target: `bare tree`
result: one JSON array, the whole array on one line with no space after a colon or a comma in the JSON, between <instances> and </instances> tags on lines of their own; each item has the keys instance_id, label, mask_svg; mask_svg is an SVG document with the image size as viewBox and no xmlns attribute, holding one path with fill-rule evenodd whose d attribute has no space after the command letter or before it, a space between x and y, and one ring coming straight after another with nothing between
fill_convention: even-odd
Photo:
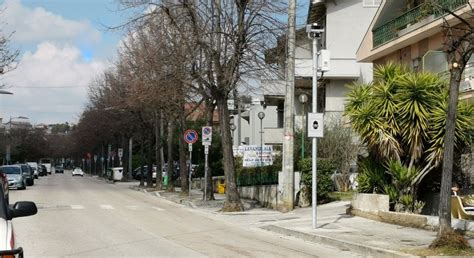
<instances>
[{"instance_id":1,"label":"bare tree","mask_svg":"<svg viewBox=\"0 0 474 258\"><path fill-rule=\"evenodd\" d=\"M433 8L454 17L454 20L449 20L444 17L445 51L447 54L448 64L450 69L449 86L449 94L444 145L441 188L440 193L439 220L439 228L437 237L430 246L433 248L450 245L456 242L458 247L468 247L469 243L461 236L454 233L451 226L451 192L453 172L453 160L455 148L455 142L456 120L459 92L459 87L465 67L469 61L474 50L474 13L471 5L469 13L462 15L458 15L452 11L445 5L441 5L434 1L430 1Z\"/></svg>"},{"instance_id":2,"label":"bare tree","mask_svg":"<svg viewBox=\"0 0 474 258\"><path fill-rule=\"evenodd\" d=\"M156 17L163 17L166 21L162 23L166 28L170 40L187 51L179 53L188 60L184 65L186 70L190 71L187 77L181 76L182 81L190 88L194 88L198 92L206 91L216 103L219 114L220 130L222 141L226 182L226 200L223 211L237 211L244 210L237 191L232 145L231 140L229 111L227 107L227 100L245 76L260 76L266 72L268 67L264 63L264 52L275 44L277 34L282 32L281 22L276 18L276 13L285 13L284 1L250 1L246 0L232 1L213 0L181 1L158 1L151 1L144 5L128 1L121 1L125 6L146 8L147 12L140 13L130 21L145 24L152 24Z\"/></svg>"}]
</instances>

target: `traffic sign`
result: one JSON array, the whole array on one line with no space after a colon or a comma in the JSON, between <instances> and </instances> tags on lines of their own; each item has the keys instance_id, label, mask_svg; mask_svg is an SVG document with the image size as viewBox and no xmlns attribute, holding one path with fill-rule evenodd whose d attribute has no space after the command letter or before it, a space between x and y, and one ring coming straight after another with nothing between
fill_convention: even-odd
<instances>
[{"instance_id":1,"label":"traffic sign","mask_svg":"<svg viewBox=\"0 0 474 258\"><path fill-rule=\"evenodd\" d=\"M96 162L98 157L97 155L94 155L94 162Z\"/></svg>"},{"instance_id":2,"label":"traffic sign","mask_svg":"<svg viewBox=\"0 0 474 258\"><path fill-rule=\"evenodd\" d=\"M313 138L321 138L323 137L324 125L323 120L324 122L324 118L322 113L308 113L308 118L307 122L308 130L308 137Z\"/></svg>"},{"instance_id":3,"label":"traffic sign","mask_svg":"<svg viewBox=\"0 0 474 258\"><path fill-rule=\"evenodd\" d=\"M118 154L119 158L122 158L123 156L123 148L118 148Z\"/></svg>"},{"instance_id":4,"label":"traffic sign","mask_svg":"<svg viewBox=\"0 0 474 258\"><path fill-rule=\"evenodd\" d=\"M194 130L190 129L186 131L185 131L184 135L184 139L188 144L192 144L196 142L197 142L198 138L198 133Z\"/></svg>"},{"instance_id":5,"label":"traffic sign","mask_svg":"<svg viewBox=\"0 0 474 258\"><path fill-rule=\"evenodd\" d=\"M206 145L210 145L212 141L212 127L208 126L204 127L202 127L202 144L208 146Z\"/></svg>"}]
</instances>

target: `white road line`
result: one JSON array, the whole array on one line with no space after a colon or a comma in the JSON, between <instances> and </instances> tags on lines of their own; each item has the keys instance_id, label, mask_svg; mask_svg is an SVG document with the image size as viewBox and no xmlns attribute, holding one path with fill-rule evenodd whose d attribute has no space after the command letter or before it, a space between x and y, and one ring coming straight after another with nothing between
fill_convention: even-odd
<instances>
[{"instance_id":1,"label":"white road line","mask_svg":"<svg viewBox=\"0 0 474 258\"><path fill-rule=\"evenodd\" d=\"M107 205L103 204L99 206L101 207L99 208L107 210L111 210L116 209L111 205Z\"/></svg>"},{"instance_id":2,"label":"white road line","mask_svg":"<svg viewBox=\"0 0 474 258\"><path fill-rule=\"evenodd\" d=\"M139 207L134 205L130 205L132 206L126 206L127 209L134 210L139 210Z\"/></svg>"},{"instance_id":3,"label":"white road line","mask_svg":"<svg viewBox=\"0 0 474 258\"><path fill-rule=\"evenodd\" d=\"M164 211L164 209L157 207L156 208L155 206L151 208L154 209L158 211Z\"/></svg>"},{"instance_id":4,"label":"white road line","mask_svg":"<svg viewBox=\"0 0 474 258\"><path fill-rule=\"evenodd\" d=\"M70 205L71 207L71 209L75 209L76 210L81 209L85 209L85 207L81 205Z\"/></svg>"}]
</instances>

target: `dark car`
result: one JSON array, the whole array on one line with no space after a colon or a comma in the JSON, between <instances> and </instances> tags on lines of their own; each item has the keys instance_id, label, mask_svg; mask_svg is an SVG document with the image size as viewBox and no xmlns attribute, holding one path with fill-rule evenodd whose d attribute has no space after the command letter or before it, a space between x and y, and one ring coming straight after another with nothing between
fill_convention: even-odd
<instances>
[{"instance_id":1,"label":"dark car","mask_svg":"<svg viewBox=\"0 0 474 258\"><path fill-rule=\"evenodd\" d=\"M55 173L60 173L64 174L64 169L62 165L58 165L56 166L55 167Z\"/></svg>"},{"instance_id":2,"label":"dark car","mask_svg":"<svg viewBox=\"0 0 474 258\"><path fill-rule=\"evenodd\" d=\"M34 185L34 172L29 165L25 164L21 164L20 166L21 168L21 172L25 177L26 178L27 186L31 186Z\"/></svg>"},{"instance_id":3,"label":"dark car","mask_svg":"<svg viewBox=\"0 0 474 258\"><path fill-rule=\"evenodd\" d=\"M46 176L48 175L46 166L44 165L39 165L38 168L39 176Z\"/></svg>"}]
</instances>

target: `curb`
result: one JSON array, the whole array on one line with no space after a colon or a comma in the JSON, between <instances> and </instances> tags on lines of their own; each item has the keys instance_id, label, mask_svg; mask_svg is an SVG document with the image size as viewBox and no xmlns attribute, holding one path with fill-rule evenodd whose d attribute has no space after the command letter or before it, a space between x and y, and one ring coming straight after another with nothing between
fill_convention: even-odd
<instances>
[{"instance_id":1,"label":"curb","mask_svg":"<svg viewBox=\"0 0 474 258\"><path fill-rule=\"evenodd\" d=\"M376 257L413 257L412 255L396 251L390 250L386 250L381 248L369 246L357 243L341 240L335 238L324 236L301 232L273 225L268 225L259 228L261 229L272 232L290 236L302 239L307 241L334 246L340 248L344 248L349 249L364 255L368 255Z\"/></svg>"}]
</instances>

